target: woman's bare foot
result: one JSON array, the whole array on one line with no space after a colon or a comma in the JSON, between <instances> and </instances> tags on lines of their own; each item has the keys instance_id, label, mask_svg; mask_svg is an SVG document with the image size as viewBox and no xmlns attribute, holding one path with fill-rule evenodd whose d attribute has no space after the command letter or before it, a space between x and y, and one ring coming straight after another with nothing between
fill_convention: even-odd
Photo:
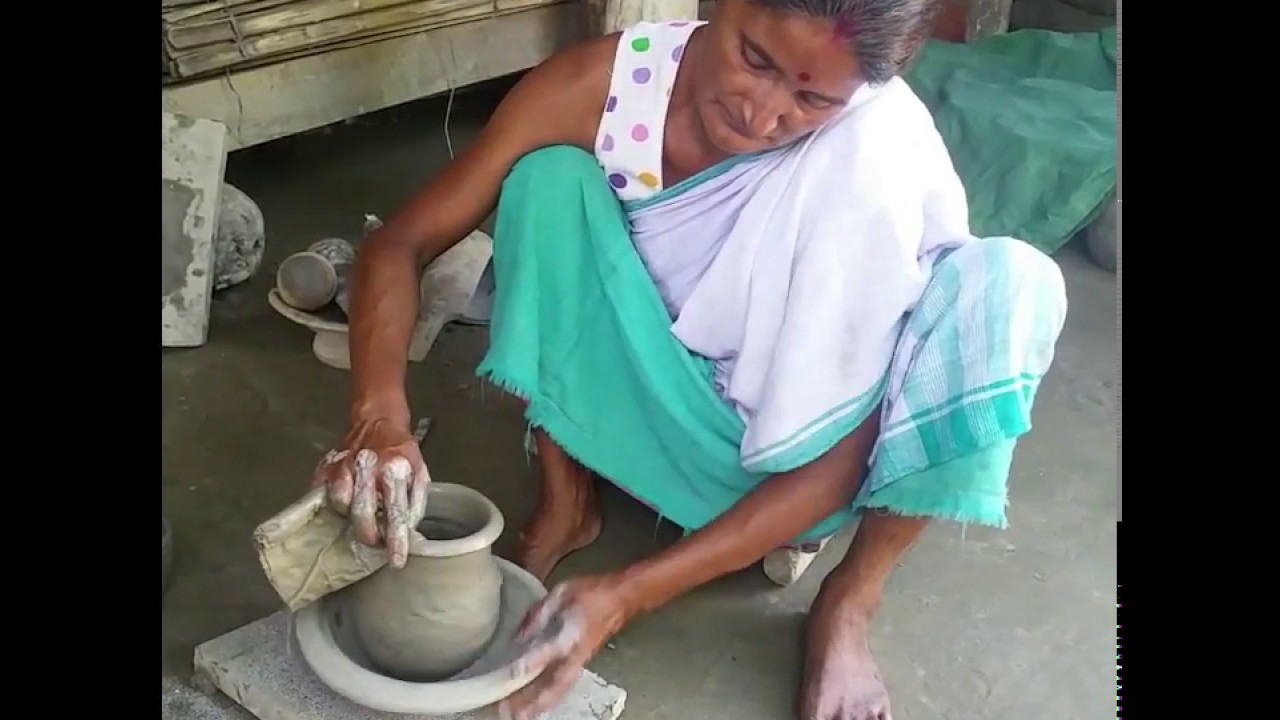
<instances>
[{"instance_id":1,"label":"woman's bare foot","mask_svg":"<svg viewBox=\"0 0 1280 720\"><path fill-rule=\"evenodd\" d=\"M825 585L810 610L807 633L806 662L800 700L800 720L891 720L888 692L869 648L868 636L870 614Z\"/></svg>"},{"instance_id":2,"label":"woman's bare foot","mask_svg":"<svg viewBox=\"0 0 1280 720\"><path fill-rule=\"evenodd\" d=\"M593 543L601 534L602 524L593 489L584 497L563 499L557 502L548 502L542 497L533 516L522 530L515 560L517 564L544 582L561 560L573 552L586 547Z\"/></svg>"},{"instance_id":3,"label":"woman's bare foot","mask_svg":"<svg viewBox=\"0 0 1280 720\"><path fill-rule=\"evenodd\" d=\"M515 562L543 582L566 556L593 543L600 535L602 524L595 492L595 475L572 459L542 431L535 429L534 434L542 469L537 506L533 515L522 531L515 555Z\"/></svg>"}]
</instances>

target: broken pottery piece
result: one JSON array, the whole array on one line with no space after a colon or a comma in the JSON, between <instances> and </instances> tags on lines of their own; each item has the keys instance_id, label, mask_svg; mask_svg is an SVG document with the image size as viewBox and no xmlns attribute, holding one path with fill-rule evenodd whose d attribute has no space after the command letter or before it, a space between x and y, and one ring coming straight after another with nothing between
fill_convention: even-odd
<instances>
[{"instance_id":1,"label":"broken pottery piece","mask_svg":"<svg viewBox=\"0 0 1280 720\"><path fill-rule=\"evenodd\" d=\"M215 264L213 286L215 290L220 290L245 282L256 272L261 263L265 248L265 226L262 212L258 205L243 192L229 183L224 183L221 192L217 231L215 237Z\"/></svg>"},{"instance_id":2,"label":"broken pottery piece","mask_svg":"<svg viewBox=\"0 0 1280 720\"><path fill-rule=\"evenodd\" d=\"M455 674L472 664L490 643L498 625L502 576L490 549L503 530L504 518L495 504L476 490L458 484L434 483L429 488L426 514L411 545L408 560L404 568L386 566L352 587L352 615L360 641L377 669L396 679L420 682L442 679Z\"/></svg>"},{"instance_id":3,"label":"broken pottery piece","mask_svg":"<svg viewBox=\"0 0 1280 720\"><path fill-rule=\"evenodd\" d=\"M781 587L787 587L798 581L809 568L829 542L831 538L824 538L814 546L778 548L767 554L762 563L763 571L770 581Z\"/></svg>"},{"instance_id":4,"label":"broken pottery piece","mask_svg":"<svg viewBox=\"0 0 1280 720\"><path fill-rule=\"evenodd\" d=\"M484 270L466 309L457 320L458 324L478 326L487 326L491 319L496 289L492 258Z\"/></svg>"}]
</instances>

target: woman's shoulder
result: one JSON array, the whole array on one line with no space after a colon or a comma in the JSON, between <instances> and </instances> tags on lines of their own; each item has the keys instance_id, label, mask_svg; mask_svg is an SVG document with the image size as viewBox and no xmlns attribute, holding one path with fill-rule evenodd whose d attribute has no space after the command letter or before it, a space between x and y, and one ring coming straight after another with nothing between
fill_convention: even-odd
<instances>
[{"instance_id":1,"label":"woman's shoulder","mask_svg":"<svg viewBox=\"0 0 1280 720\"><path fill-rule=\"evenodd\" d=\"M628 42L628 47L649 49L651 42L665 42L682 44L693 30L704 21L640 21L620 30L579 41L555 53L539 65L550 72L567 79L599 80L603 76L606 92L609 76L615 63L621 42Z\"/></svg>"},{"instance_id":2,"label":"woman's shoulder","mask_svg":"<svg viewBox=\"0 0 1280 720\"><path fill-rule=\"evenodd\" d=\"M923 135L937 135L932 113L906 81L899 77L895 77L883 85L875 87L865 86L858 91L851 103L837 123L846 135L862 137L877 136L876 140L884 140L890 137L911 142Z\"/></svg>"},{"instance_id":3,"label":"woman's shoulder","mask_svg":"<svg viewBox=\"0 0 1280 720\"><path fill-rule=\"evenodd\" d=\"M882 214L887 217L914 208L934 214L943 213L954 215L958 208L966 214L964 191L947 148L928 108L904 81L896 79L867 94L829 125L805 148L803 162L810 163L807 170L820 178L819 186L844 188L858 201L841 204L830 204L825 213Z\"/></svg>"},{"instance_id":4,"label":"woman's shoulder","mask_svg":"<svg viewBox=\"0 0 1280 720\"><path fill-rule=\"evenodd\" d=\"M938 130L932 113L904 80L897 78L884 85L870 90L861 97L855 96L855 102L819 133L824 136L819 139L829 157L840 158L838 163L864 167L930 165L940 162L949 163L949 153Z\"/></svg>"},{"instance_id":5,"label":"woman's shoulder","mask_svg":"<svg viewBox=\"0 0 1280 720\"><path fill-rule=\"evenodd\" d=\"M531 133L538 137L555 137L558 141L590 148L594 140L595 129L609 92L613 59L619 40L619 33L583 40L558 51L525 73L503 100L506 112L516 123L502 123L502 132Z\"/></svg>"},{"instance_id":6,"label":"woman's shoulder","mask_svg":"<svg viewBox=\"0 0 1280 720\"><path fill-rule=\"evenodd\" d=\"M578 80L589 81L603 76L607 85L608 76L619 43L625 30L586 39L572 44L556 52L540 63L536 69L564 80Z\"/></svg>"}]
</instances>

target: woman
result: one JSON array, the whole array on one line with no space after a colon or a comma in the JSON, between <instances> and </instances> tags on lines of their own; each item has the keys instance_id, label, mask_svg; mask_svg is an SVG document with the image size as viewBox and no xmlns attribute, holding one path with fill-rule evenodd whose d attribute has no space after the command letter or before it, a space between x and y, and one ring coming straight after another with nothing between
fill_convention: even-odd
<instances>
[{"instance_id":1,"label":"woman","mask_svg":"<svg viewBox=\"0 0 1280 720\"><path fill-rule=\"evenodd\" d=\"M826 579L811 611L800 715L804 720L868 720L890 716L887 693L868 648L867 631L890 571L931 517L1003 526L1012 445L1026 430L1037 381L1048 368L1066 311L1062 278L1052 261L1016 239L971 237L964 192L926 109L897 75L929 31L931 0L720 0L709 22L648 23L565 50L528 73L501 103L479 139L433 179L362 249L356 272L350 333L353 391L351 431L316 472L338 507L348 508L363 543L386 543L394 565L404 564L409 528L422 516L429 477L410 430L404 380L421 268L477 227L496 204L495 296L490 348L477 373L524 399L542 469L537 512L522 533L517 562L544 580L563 556L592 542L601 530L592 481L598 473L690 531L680 543L633 566L560 584L526 620L524 664L539 678L503 703L510 717L530 718L553 708L595 652L630 620L701 584L756 562L779 546L820 541L863 513L848 555Z\"/></svg>"}]
</instances>

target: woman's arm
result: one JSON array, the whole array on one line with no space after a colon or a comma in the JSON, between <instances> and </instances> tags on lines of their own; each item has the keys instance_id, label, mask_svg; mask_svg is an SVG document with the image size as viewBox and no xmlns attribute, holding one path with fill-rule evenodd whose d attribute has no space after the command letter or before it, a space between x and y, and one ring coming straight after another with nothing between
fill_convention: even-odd
<instances>
[{"instance_id":1,"label":"woman's arm","mask_svg":"<svg viewBox=\"0 0 1280 720\"><path fill-rule=\"evenodd\" d=\"M408 424L409 414L404 389L407 351L418 313L420 270L471 232L493 211L503 179L516 161L532 150L561 143L591 149L609 85L609 71L618 38L608 35L568 49L528 72L505 97L476 140L428 182L386 224L362 243L354 269L349 337L352 385L352 423L377 420Z\"/></svg>"},{"instance_id":2,"label":"woman's arm","mask_svg":"<svg viewBox=\"0 0 1280 720\"><path fill-rule=\"evenodd\" d=\"M636 616L662 606L683 593L720 576L744 568L805 531L851 501L866 474L870 453L879 431L879 410L875 410L863 424L821 457L802 468L770 477L716 520L661 553L617 573L582 577L558 585L528 613L516 638L523 651L514 663L517 672L537 678L501 703L502 717L531 718L549 711L577 680L586 664L605 642Z\"/></svg>"},{"instance_id":3,"label":"woman's arm","mask_svg":"<svg viewBox=\"0 0 1280 720\"><path fill-rule=\"evenodd\" d=\"M616 590L627 605L627 617L651 611L696 587L721 576L747 567L778 547L790 541L851 502L866 474L871 450L879 433L879 411L875 410L856 430L819 458L800 468L770 477L718 518L659 554L635 564L621 573Z\"/></svg>"}]
</instances>

